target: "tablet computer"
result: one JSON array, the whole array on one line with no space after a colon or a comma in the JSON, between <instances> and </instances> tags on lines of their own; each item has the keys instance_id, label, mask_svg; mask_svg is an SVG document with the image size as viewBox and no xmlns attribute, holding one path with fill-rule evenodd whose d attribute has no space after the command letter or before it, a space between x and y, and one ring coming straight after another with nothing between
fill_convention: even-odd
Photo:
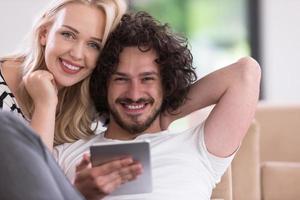
<instances>
[{"instance_id":1,"label":"tablet computer","mask_svg":"<svg viewBox=\"0 0 300 200\"><path fill-rule=\"evenodd\" d=\"M138 161L142 164L143 168L143 173L137 177L137 179L125 183L115 190L111 195L118 195L135 194L148 193L152 192L152 177L151 166L150 147L150 143L147 141L126 141L122 142L111 142L94 144L90 148L92 166L97 166L107 162L121 158L130 155L133 159Z\"/></svg>"}]
</instances>

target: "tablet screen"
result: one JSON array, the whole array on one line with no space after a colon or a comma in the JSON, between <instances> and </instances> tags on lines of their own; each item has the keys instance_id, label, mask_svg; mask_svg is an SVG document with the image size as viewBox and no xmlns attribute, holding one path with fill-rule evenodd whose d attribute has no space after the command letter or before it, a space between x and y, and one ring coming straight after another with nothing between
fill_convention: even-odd
<instances>
[{"instance_id":1,"label":"tablet screen","mask_svg":"<svg viewBox=\"0 0 300 200\"><path fill-rule=\"evenodd\" d=\"M91 157L91 161L93 166L97 166L109 161L121 158L128 155L132 156L134 160L138 161L142 164L143 168L143 173L134 180L123 184L110 195L140 194L143 193L148 193L152 192L152 183L151 166L150 149L150 145L148 141L125 141L121 143L120 142L114 143L115 142L104 143L99 143L94 145L90 147Z\"/></svg>"}]
</instances>

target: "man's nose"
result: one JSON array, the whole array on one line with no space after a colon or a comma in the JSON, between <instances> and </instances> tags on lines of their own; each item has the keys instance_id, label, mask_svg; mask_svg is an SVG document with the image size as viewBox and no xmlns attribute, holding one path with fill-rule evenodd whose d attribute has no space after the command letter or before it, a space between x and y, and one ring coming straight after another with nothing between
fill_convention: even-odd
<instances>
[{"instance_id":1,"label":"man's nose","mask_svg":"<svg viewBox=\"0 0 300 200\"><path fill-rule=\"evenodd\" d=\"M139 100L142 96L142 84L135 80L133 81L131 81L129 86L128 89L127 94L128 98L133 99L131 100L135 101Z\"/></svg>"}]
</instances>

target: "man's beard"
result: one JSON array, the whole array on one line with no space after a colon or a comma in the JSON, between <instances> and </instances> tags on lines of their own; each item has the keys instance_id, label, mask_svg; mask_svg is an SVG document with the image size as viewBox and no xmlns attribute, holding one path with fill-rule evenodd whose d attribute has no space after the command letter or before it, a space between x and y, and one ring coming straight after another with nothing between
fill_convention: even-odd
<instances>
[{"instance_id":1,"label":"man's beard","mask_svg":"<svg viewBox=\"0 0 300 200\"><path fill-rule=\"evenodd\" d=\"M154 109L150 115L144 122L140 123L138 121L139 115L136 115L126 116L134 122L132 123L128 123L123 120L121 116L116 109L110 108L110 112L113 118L118 125L125 130L134 135L139 134L143 132L148 128L150 127L152 123L153 123L160 113L161 109L161 105L158 109ZM124 101L128 102L129 101L133 101L131 100L125 99L127 100L120 99L118 99L117 98L116 103L120 102L124 102ZM140 99L136 102L138 102L147 101L143 99ZM152 99L151 100L147 100L152 103L155 101Z\"/></svg>"}]
</instances>

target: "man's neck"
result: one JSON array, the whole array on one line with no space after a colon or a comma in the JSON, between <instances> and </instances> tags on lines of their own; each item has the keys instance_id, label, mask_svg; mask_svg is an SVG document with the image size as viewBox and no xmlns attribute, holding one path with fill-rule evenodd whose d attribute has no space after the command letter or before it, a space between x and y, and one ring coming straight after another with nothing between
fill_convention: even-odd
<instances>
[{"instance_id":1,"label":"man's neck","mask_svg":"<svg viewBox=\"0 0 300 200\"><path fill-rule=\"evenodd\" d=\"M140 133L132 133L124 129L118 125L115 121L111 120L109 124L105 133L105 137L110 139L123 140L132 140L140 135L147 133L149 133L154 134L159 132L162 131L160 124L159 116L147 129Z\"/></svg>"}]
</instances>

